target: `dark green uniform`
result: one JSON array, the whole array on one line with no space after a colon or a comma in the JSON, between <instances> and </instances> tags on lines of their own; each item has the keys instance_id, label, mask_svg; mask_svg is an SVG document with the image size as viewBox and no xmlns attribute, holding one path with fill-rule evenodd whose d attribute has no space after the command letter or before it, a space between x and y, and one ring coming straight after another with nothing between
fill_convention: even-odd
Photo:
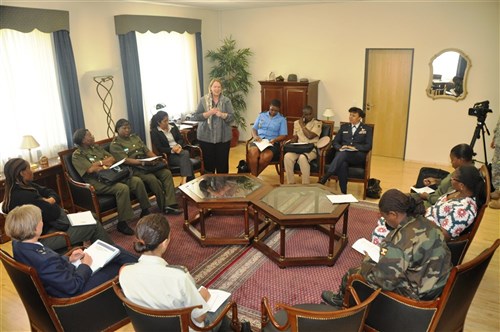
<instances>
[{"instance_id":1,"label":"dark green uniform","mask_svg":"<svg viewBox=\"0 0 500 332\"><path fill-rule=\"evenodd\" d=\"M114 195L117 203L118 221L128 221L133 219L134 215L130 199L130 191L136 196L140 203L140 208L145 209L151 207L147 192L145 188L144 184L140 178L133 176L126 180L110 185L104 184L98 181L95 174L88 174L87 171L94 162L103 160L112 155L98 145L96 145L86 148L80 147L75 150L72 156L73 165L84 181L94 186L97 194L109 194Z\"/></svg>"},{"instance_id":2,"label":"dark green uniform","mask_svg":"<svg viewBox=\"0 0 500 332\"><path fill-rule=\"evenodd\" d=\"M133 175L142 179L155 194L158 206L160 211L164 211L165 207L167 206L176 204L175 191L172 175L169 169L164 169L151 173L147 173L137 168L134 168ZM138 136L132 133L129 137L125 138L119 136L115 137L110 146L110 151L117 161L124 158L139 159L147 157L147 154L150 150Z\"/></svg>"},{"instance_id":3,"label":"dark green uniform","mask_svg":"<svg viewBox=\"0 0 500 332\"><path fill-rule=\"evenodd\" d=\"M360 267L350 269L343 279L340 290L341 294L344 293L348 277L352 274L360 274L366 279L368 283L378 288L395 292L409 298L417 300L429 300L434 299L440 295L447 280L452 267L451 260L451 255L441 230L432 222L421 216L416 217L409 217L401 222L399 226L388 234L386 238L380 245L380 258L378 264L371 260L369 256L365 257Z\"/></svg>"}]
</instances>

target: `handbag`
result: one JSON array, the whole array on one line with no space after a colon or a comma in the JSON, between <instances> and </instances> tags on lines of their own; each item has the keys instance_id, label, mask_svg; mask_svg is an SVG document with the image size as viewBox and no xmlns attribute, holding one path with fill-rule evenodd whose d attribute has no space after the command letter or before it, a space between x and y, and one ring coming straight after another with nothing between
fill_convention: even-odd
<instances>
[{"instance_id":1,"label":"handbag","mask_svg":"<svg viewBox=\"0 0 500 332\"><path fill-rule=\"evenodd\" d=\"M366 196L370 198L380 198L382 190L382 189L380 186L380 180L374 178L370 178L368 181L367 191L366 192Z\"/></svg>"},{"instance_id":2,"label":"handbag","mask_svg":"<svg viewBox=\"0 0 500 332\"><path fill-rule=\"evenodd\" d=\"M289 143L290 144L285 144L283 148L284 153L291 152L299 154L302 154L311 152L315 147L314 143L299 144Z\"/></svg>"},{"instance_id":3,"label":"handbag","mask_svg":"<svg viewBox=\"0 0 500 332\"><path fill-rule=\"evenodd\" d=\"M158 162L152 165L143 165L145 166L140 165L134 166L136 168L148 174L151 173L153 173L162 169L167 168L168 165L165 162L159 161Z\"/></svg>"},{"instance_id":4,"label":"handbag","mask_svg":"<svg viewBox=\"0 0 500 332\"><path fill-rule=\"evenodd\" d=\"M247 160L240 160L237 167L237 172L238 174L245 173L250 173L250 170L248 165L246 161Z\"/></svg>"},{"instance_id":5,"label":"handbag","mask_svg":"<svg viewBox=\"0 0 500 332\"><path fill-rule=\"evenodd\" d=\"M113 184L127 178L131 175L131 173L128 167L122 167L118 166L108 169L102 170L97 173L97 177L98 181L109 185L109 184Z\"/></svg>"}]
</instances>

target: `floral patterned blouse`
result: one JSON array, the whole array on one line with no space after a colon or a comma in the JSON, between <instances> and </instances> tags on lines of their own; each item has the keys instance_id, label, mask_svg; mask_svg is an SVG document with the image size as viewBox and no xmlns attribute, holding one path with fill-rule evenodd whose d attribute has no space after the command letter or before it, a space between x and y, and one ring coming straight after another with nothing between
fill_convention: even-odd
<instances>
[{"instance_id":1,"label":"floral patterned blouse","mask_svg":"<svg viewBox=\"0 0 500 332\"><path fill-rule=\"evenodd\" d=\"M473 223L478 211L477 204L475 198L468 197L462 198L448 198L447 195L442 195L435 204L427 209L425 216L428 219L434 222L439 226L448 232L452 239L453 238L458 237L463 231Z\"/></svg>"},{"instance_id":2,"label":"floral patterned blouse","mask_svg":"<svg viewBox=\"0 0 500 332\"><path fill-rule=\"evenodd\" d=\"M433 222L443 229L453 238L460 236L462 232L470 226L474 221L477 215L478 210L475 198L468 197L464 198L448 198L448 195L454 191L452 191L440 197L434 205L427 208L425 215L427 219ZM377 225L372 234L372 243L379 245L384 239L390 231L387 227L385 220L382 216L378 221Z\"/></svg>"}]
</instances>

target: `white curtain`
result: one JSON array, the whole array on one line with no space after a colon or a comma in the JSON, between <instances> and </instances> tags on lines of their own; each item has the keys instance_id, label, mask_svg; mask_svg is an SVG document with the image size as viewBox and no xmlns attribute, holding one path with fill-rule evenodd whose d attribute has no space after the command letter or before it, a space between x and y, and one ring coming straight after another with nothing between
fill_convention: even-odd
<instances>
[{"instance_id":1,"label":"white curtain","mask_svg":"<svg viewBox=\"0 0 500 332\"><path fill-rule=\"evenodd\" d=\"M156 113L156 104L161 103L165 104L170 120L176 120L195 111L200 95L196 54L196 42L194 34L162 31L158 33L136 33L142 85L142 92L144 108L144 120L146 128L146 133L149 133L149 125L151 117ZM149 134L147 134L147 144L151 146Z\"/></svg>"},{"instance_id":2,"label":"white curtain","mask_svg":"<svg viewBox=\"0 0 500 332\"><path fill-rule=\"evenodd\" d=\"M1 29L0 34L0 165L2 172L4 163L10 158L19 157L29 160L28 151L19 149L23 135L31 135L41 144L39 148L32 150L33 161L37 161L42 154L48 157L57 157L57 152L66 148L66 139L58 84L56 75L55 58L51 34L35 30L29 33L23 33L8 29Z\"/></svg>"}]
</instances>

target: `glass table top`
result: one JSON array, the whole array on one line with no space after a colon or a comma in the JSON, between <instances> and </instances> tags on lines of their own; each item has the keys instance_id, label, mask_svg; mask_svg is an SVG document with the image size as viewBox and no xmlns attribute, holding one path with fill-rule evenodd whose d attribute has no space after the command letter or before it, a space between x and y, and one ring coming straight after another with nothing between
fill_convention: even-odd
<instances>
[{"instance_id":1,"label":"glass table top","mask_svg":"<svg viewBox=\"0 0 500 332\"><path fill-rule=\"evenodd\" d=\"M337 204L332 204L327 195L333 194L329 191L318 187L298 186L282 186L272 190L261 199L262 202L285 215L320 214L331 213L337 208Z\"/></svg>"},{"instance_id":2,"label":"glass table top","mask_svg":"<svg viewBox=\"0 0 500 332\"><path fill-rule=\"evenodd\" d=\"M220 199L243 198L252 193L263 185L256 179L246 175L230 175L226 176L204 175L203 176L186 184L186 188L195 193L199 198L206 199L211 199L215 198Z\"/></svg>"}]
</instances>

